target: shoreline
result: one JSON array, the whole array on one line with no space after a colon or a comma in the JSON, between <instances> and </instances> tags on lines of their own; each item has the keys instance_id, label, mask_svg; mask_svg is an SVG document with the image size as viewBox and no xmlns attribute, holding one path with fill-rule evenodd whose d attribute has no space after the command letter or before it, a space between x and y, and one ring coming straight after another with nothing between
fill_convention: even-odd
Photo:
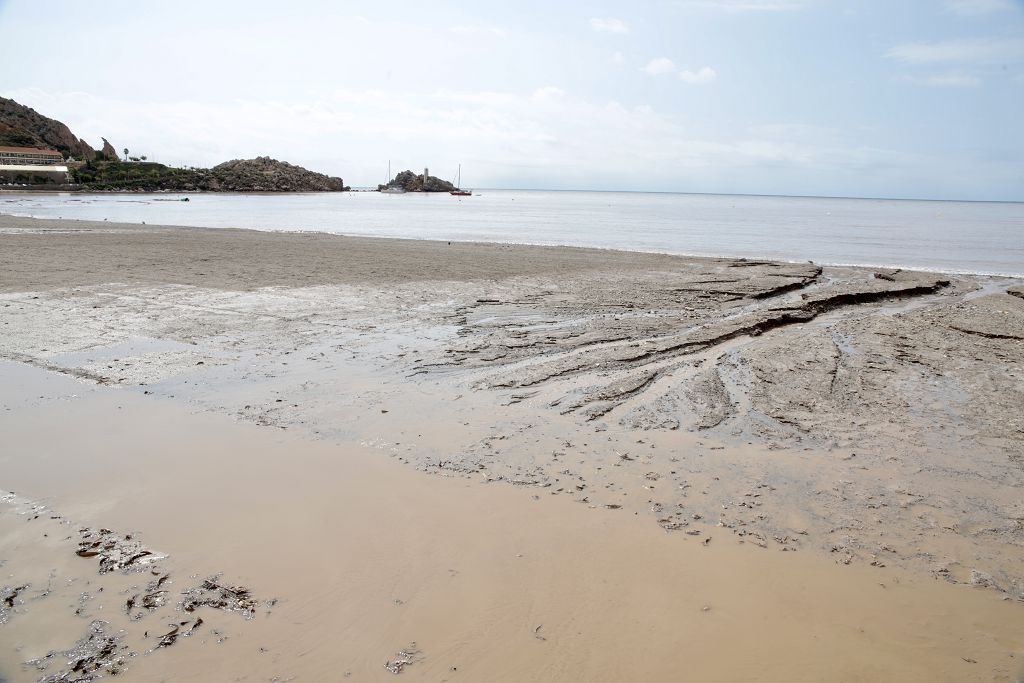
<instances>
[{"instance_id":1,"label":"shoreline","mask_svg":"<svg viewBox=\"0 0 1024 683\"><path fill-rule=\"evenodd\" d=\"M809 195L798 195L743 193L696 192L657 190L559 189L531 188L499 188L479 187L472 190L483 192L546 192L667 195L793 199L850 200L907 202L953 203L1008 204L1024 204L1024 199L1015 200L1005 199L964 199L932 198ZM305 194L328 193L321 191L298 192L292 191L274 193L225 191L204 191L188 191L187 194ZM16 190L0 187L0 196L4 193L30 192L79 193L79 190L36 190L21 188ZM165 191L116 192L94 191L85 193L103 195L112 193L129 194L160 194ZM373 186L352 186L344 192L376 192Z\"/></svg>"},{"instance_id":2,"label":"shoreline","mask_svg":"<svg viewBox=\"0 0 1024 683\"><path fill-rule=\"evenodd\" d=\"M149 228L171 230L228 230L283 234L312 234L352 239L372 239L435 243L450 243L469 246L490 245L517 247L534 247L601 252L613 254L635 254L709 260L761 260L757 257L728 254L714 254L648 250L566 244L560 243L465 240L446 240L431 238L420 238L397 235L362 235L311 229L276 229L252 227L185 226L181 225L135 223L69 218L48 218L0 211L0 217L38 221L63 221L113 226L123 229L145 229ZM978 271L934 268L894 263L851 263L768 258L772 262L791 264L812 263L822 266L868 270L877 269L895 269L929 273L1020 280L1024 279L1024 273ZM233 193L241 195L273 195L273 193ZM0 222L0 231L8 229Z\"/></svg>"}]
</instances>

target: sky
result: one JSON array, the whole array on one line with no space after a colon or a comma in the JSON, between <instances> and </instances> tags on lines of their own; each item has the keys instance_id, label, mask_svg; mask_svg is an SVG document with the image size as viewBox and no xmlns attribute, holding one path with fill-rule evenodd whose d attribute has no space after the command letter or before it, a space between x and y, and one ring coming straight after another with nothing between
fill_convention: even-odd
<instances>
[{"instance_id":1,"label":"sky","mask_svg":"<svg viewBox=\"0 0 1024 683\"><path fill-rule=\"evenodd\" d=\"M368 2L149 2L0 0L0 93L61 121L98 148L103 135L117 147L167 164L207 166L229 159L267 155L342 177L354 187L385 182L389 159L393 170L430 168L431 175L452 179L460 162L465 187L624 190L1024 201L1024 0L679 0L619 2L450 2L439 0Z\"/></svg>"}]
</instances>

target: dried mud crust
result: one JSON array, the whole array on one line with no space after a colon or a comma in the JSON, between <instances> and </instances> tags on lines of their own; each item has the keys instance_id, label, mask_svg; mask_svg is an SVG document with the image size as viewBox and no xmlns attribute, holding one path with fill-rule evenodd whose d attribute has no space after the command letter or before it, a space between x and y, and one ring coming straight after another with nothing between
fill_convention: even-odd
<instances>
[{"instance_id":1,"label":"dried mud crust","mask_svg":"<svg viewBox=\"0 0 1024 683\"><path fill-rule=\"evenodd\" d=\"M660 274L656 281L631 288L596 282L525 301L490 299L460 309L458 340L438 358L425 358L414 372L443 376L461 372L477 391L511 392L510 406L524 401L596 424L599 431L646 434L685 429L722 443L714 461L692 466L674 453L673 490L647 500L662 527L701 536L700 522L713 521L755 545L791 550L811 544L834 554L840 563L899 564L929 571L948 580L992 587L1024 600L1024 510L1017 495L1024 480L1024 414L1013 406L1024 405L1024 305L998 282L892 270L879 271L733 262L691 273ZM742 444L759 444L775 454L783 450L815 453L796 463L780 454L772 460L729 459L727 451ZM617 486L605 482L602 492L588 485L582 502L599 503ZM592 468L630 468L630 462L608 458ZM540 476L538 483L561 490L565 478ZM742 286L723 275L738 270L751 276ZM787 287L771 287L772 278L790 280ZM652 434L649 446L666 442ZM534 465L548 475L552 466Z\"/></svg>"},{"instance_id":2,"label":"dried mud crust","mask_svg":"<svg viewBox=\"0 0 1024 683\"><path fill-rule=\"evenodd\" d=\"M842 281L819 282L820 267L751 263L739 261L689 274L662 275L672 286L631 290L626 302L616 301L611 291L588 287L579 299L500 303L503 312L482 322L473 322L467 312L458 333L465 341L447 350L443 362L424 362L419 366L424 372L449 367L494 369L477 386L494 389L531 387L582 378L611 377L610 381L575 390L573 399L556 399L553 403L564 411L581 410L591 419L655 390L655 380L676 374L683 365L701 365L713 354L729 347L730 342L757 337L775 329L805 325L826 314L863 305L907 299L937 293L951 284L946 277L914 273L854 273ZM704 405L701 427L720 425L731 404L718 369L705 369L693 376L684 392L693 403ZM542 308L546 323L516 322L517 315L510 307ZM721 272L736 269L749 276L746 280L728 279L729 289L723 291ZM608 309L643 306L640 315L625 315ZM784 294L807 289L797 296Z\"/></svg>"}]
</instances>

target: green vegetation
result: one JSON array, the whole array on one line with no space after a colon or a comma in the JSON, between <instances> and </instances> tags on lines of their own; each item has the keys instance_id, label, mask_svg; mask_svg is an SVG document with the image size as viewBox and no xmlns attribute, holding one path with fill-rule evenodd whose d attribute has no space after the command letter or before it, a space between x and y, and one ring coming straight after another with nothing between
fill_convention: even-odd
<instances>
[{"instance_id":1,"label":"green vegetation","mask_svg":"<svg viewBox=\"0 0 1024 683\"><path fill-rule=\"evenodd\" d=\"M141 162L126 163L113 161L97 160L88 162L71 170L71 178L74 183L88 186L96 190L165 190L178 191L203 189L209 185L211 178L210 172L205 170L192 170L170 167L154 162Z\"/></svg>"},{"instance_id":2,"label":"green vegetation","mask_svg":"<svg viewBox=\"0 0 1024 683\"><path fill-rule=\"evenodd\" d=\"M220 164L210 169L196 168L178 168L147 161L141 155L139 161L95 160L70 166L71 181L82 189L93 191L157 191L180 192L213 191L265 192L323 191L342 191L346 189L341 178L334 178L265 157L248 160L234 160Z\"/></svg>"},{"instance_id":3,"label":"green vegetation","mask_svg":"<svg viewBox=\"0 0 1024 683\"><path fill-rule=\"evenodd\" d=\"M33 135L22 129L0 123L0 146L23 147L34 147L38 146L38 141Z\"/></svg>"}]
</instances>

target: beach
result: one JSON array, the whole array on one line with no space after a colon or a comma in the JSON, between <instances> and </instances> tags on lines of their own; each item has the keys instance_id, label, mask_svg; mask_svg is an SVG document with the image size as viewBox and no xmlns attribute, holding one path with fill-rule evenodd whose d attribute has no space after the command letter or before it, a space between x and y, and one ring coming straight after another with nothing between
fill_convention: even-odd
<instances>
[{"instance_id":1,"label":"beach","mask_svg":"<svg viewBox=\"0 0 1024 683\"><path fill-rule=\"evenodd\" d=\"M558 247L401 239L0 216L0 681L36 681L80 663L78 675L119 674L127 680L468 680L1019 680L1024 674L1024 415L1024 283L1019 278Z\"/></svg>"}]
</instances>

